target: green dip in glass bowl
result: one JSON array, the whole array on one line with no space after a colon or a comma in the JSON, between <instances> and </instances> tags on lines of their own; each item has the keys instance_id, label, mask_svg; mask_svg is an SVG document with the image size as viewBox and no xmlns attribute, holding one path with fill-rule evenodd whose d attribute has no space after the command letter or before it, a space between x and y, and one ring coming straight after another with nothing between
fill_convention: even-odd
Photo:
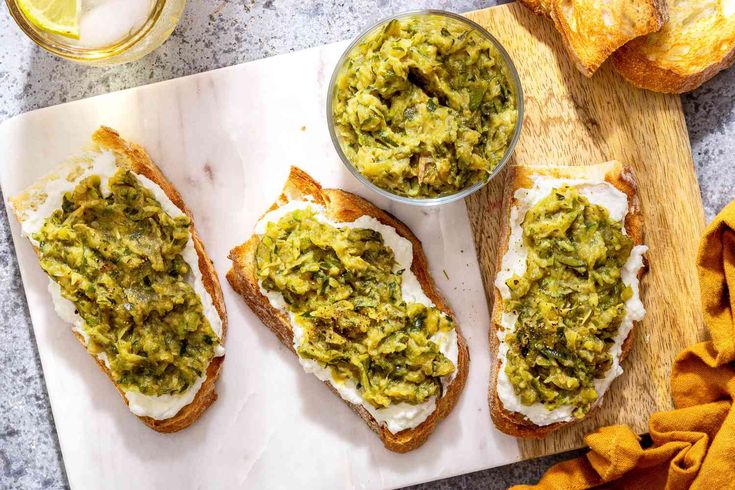
<instances>
[{"instance_id":1,"label":"green dip in glass bowl","mask_svg":"<svg viewBox=\"0 0 735 490\"><path fill-rule=\"evenodd\" d=\"M493 38L478 26L461 17L446 13L429 12L407 14L385 21L367 32L346 52L332 79L330 107L331 128L343 157L366 180L389 194L410 199L433 199L456 195L469 188L487 182L507 157L519 131L520 84L506 54Z\"/></svg>"}]
</instances>

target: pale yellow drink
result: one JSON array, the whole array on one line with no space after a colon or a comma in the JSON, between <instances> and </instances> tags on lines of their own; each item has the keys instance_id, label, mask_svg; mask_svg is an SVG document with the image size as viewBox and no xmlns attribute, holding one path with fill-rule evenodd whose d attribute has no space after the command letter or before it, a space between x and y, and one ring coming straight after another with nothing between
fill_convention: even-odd
<instances>
[{"instance_id":1,"label":"pale yellow drink","mask_svg":"<svg viewBox=\"0 0 735 490\"><path fill-rule=\"evenodd\" d=\"M77 24L75 33L63 35L51 32L39 26L37 18L29 18L27 7L23 9L22 0L6 0L11 14L24 32L40 46L55 54L68 59L84 63L100 65L112 65L136 60L156 49L170 36L177 24L184 8L186 0L77 0Z\"/></svg>"}]
</instances>

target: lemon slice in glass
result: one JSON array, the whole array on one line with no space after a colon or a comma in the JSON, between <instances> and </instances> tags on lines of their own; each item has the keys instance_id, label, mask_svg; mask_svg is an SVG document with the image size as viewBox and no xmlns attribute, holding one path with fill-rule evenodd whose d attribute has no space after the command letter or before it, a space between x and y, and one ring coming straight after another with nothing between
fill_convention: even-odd
<instances>
[{"instance_id":1,"label":"lemon slice in glass","mask_svg":"<svg viewBox=\"0 0 735 490\"><path fill-rule=\"evenodd\" d=\"M40 29L47 32L56 34L75 39L79 39L79 28L78 21L81 8L81 0L19 0L18 5L27 19Z\"/></svg>"}]
</instances>

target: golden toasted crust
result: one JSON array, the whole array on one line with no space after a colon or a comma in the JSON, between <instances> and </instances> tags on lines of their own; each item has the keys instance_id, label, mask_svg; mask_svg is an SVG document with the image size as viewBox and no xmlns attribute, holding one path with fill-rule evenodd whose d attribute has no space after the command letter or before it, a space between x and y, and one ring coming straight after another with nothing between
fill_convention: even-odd
<instances>
[{"instance_id":1,"label":"golden toasted crust","mask_svg":"<svg viewBox=\"0 0 735 490\"><path fill-rule=\"evenodd\" d=\"M609 183L628 196L628 213L625 219L625 228L635 245L643 244L643 222L636 181L631 169L615 161L605 163L587 166L541 167L518 166L512 167L508 173L503 202L503 224L496 266L496 275L500 272L504 255L508 248L510 235L510 212L515 203L514 192L520 188L532 188L532 176L541 175L557 178L603 180ZM489 338L492 356L495 362L491 369L491 378L489 388L489 401L491 416L496 427L503 432L517 437L530 438L541 438L562 427L576 422L562 422L544 426L537 426L520 413L506 410L499 398L497 391L497 379L501 364L498 358L499 344L498 331L501 327L501 320L504 304L498 288L494 287L494 301ZM622 346L621 362L626 358L631 348L637 321ZM588 417L599 406L598 402L587 415ZM646 271L642 270L638 274L639 280Z\"/></svg>"},{"instance_id":2,"label":"golden toasted crust","mask_svg":"<svg viewBox=\"0 0 735 490\"><path fill-rule=\"evenodd\" d=\"M613 64L616 70L630 82L638 87L664 93L680 93L692 91L721 71L732 65L735 60L735 15L727 15L723 10L723 2L716 0L702 0L674 1L668 0L668 6L670 19L660 31L632 41L621 48L613 57Z\"/></svg>"},{"instance_id":3,"label":"golden toasted crust","mask_svg":"<svg viewBox=\"0 0 735 490\"><path fill-rule=\"evenodd\" d=\"M667 12L664 0L610 0L603 2L596 0L521 0L522 3L534 12L550 18L561 35L565 45L579 70L587 76L591 76L613 52L633 39L660 30L666 20Z\"/></svg>"},{"instance_id":4,"label":"golden toasted crust","mask_svg":"<svg viewBox=\"0 0 735 490\"><path fill-rule=\"evenodd\" d=\"M169 199L191 219L191 214L178 192L140 146L125 141L113 129L102 127L92 135L92 151L96 152L108 150L113 152L118 167L126 168L137 174L145 176L160 186ZM185 428L195 422L216 399L215 384L224 361L224 356L213 358L207 370L207 376L192 402L183 408L173 417L163 420L156 420L149 417L139 417L146 425L159 432L175 432ZM41 204L47 198L41 191L49 180L53 180L84 163L84 157L76 157L62 164L48 175L9 200L20 223L25 220L28 212ZM227 316L220 284L212 263L206 253L192 221L191 232L204 286L212 298L215 307L222 321L222 340L224 344L227 326ZM124 391L115 383L109 370L101 360L93 356L101 370L108 375L126 404L128 404ZM80 333L73 332L83 347L85 343Z\"/></svg>"},{"instance_id":5,"label":"golden toasted crust","mask_svg":"<svg viewBox=\"0 0 735 490\"><path fill-rule=\"evenodd\" d=\"M383 427L361 406L346 402L350 408L363 418L370 428L380 436L386 448L398 452L406 452L416 448L425 442L440 420L447 416L455 405L464 386L468 372L469 356L467 345L452 311L437 289L430 275L426 258L419 241L407 227L396 218L356 195L337 189L324 189L302 170L293 167L280 197L268 211L275 209L292 200L310 199L325 207L326 214L335 222L351 222L362 216L371 216L384 224L395 228L399 235L409 240L413 246L413 261L411 269L418 279L424 292L439 309L455 320L458 342L458 357L457 374L444 395L437 402L436 410L418 427L394 434ZM273 307L267 298L261 294L256 272L255 253L260 238L254 234L247 242L233 249L229 256L234 264L226 276L229 282L266 326L270 328L283 344L296 355L293 345L293 334L288 316L284 312ZM339 397L337 392L329 382L324 384Z\"/></svg>"},{"instance_id":6,"label":"golden toasted crust","mask_svg":"<svg viewBox=\"0 0 735 490\"><path fill-rule=\"evenodd\" d=\"M519 0L522 4L536 14L545 16L551 18L552 13L553 9L553 4L555 0Z\"/></svg>"}]
</instances>

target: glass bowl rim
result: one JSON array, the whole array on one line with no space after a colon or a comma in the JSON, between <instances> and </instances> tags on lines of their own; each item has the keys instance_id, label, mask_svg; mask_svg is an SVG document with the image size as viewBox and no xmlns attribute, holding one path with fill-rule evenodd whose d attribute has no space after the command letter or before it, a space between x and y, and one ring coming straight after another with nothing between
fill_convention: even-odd
<instances>
[{"instance_id":1,"label":"glass bowl rim","mask_svg":"<svg viewBox=\"0 0 735 490\"><path fill-rule=\"evenodd\" d=\"M509 54L499 41L481 25L459 14L445 10L433 9L418 9L399 13L382 19L372 24L361 32L348 46L340 57L332 74L328 88L326 106L328 127L333 145L343 163L354 177L366 186L377 193L394 201L419 206L433 206L445 204L464 198L481 189L497 176L505 167L510 159L520 137L523 124L524 112L524 95L519 75L515 66ZM392 20L421 15L431 16L435 15L447 17L468 25L492 43L501 55L507 69L516 93L517 119L512 138L501 160L486 179L478 182L455 193L433 198L413 198L395 194L376 185L360 173L352 164L343 151L335 130L335 123L332 109L334 88L336 80L352 50L363 41L366 36Z\"/></svg>"},{"instance_id":2,"label":"glass bowl rim","mask_svg":"<svg viewBox=\"0 0 735 490\"><path fill-rule=\"evenodd\" d=\"M23 13L17 4L17 0L6 0L5 2L12 18L26 36L43 49L63 58L84 62L90 62L109 58L128 50L142 40L153 28L160 18L166 5L171 0L155 0L145 22L135 31L127 35L122 39L112 44L98 48L90 48L68 45L61 42L54 42L49 36L53 33L47 33L34 25Z\"/></svg>"}]
</instances>

